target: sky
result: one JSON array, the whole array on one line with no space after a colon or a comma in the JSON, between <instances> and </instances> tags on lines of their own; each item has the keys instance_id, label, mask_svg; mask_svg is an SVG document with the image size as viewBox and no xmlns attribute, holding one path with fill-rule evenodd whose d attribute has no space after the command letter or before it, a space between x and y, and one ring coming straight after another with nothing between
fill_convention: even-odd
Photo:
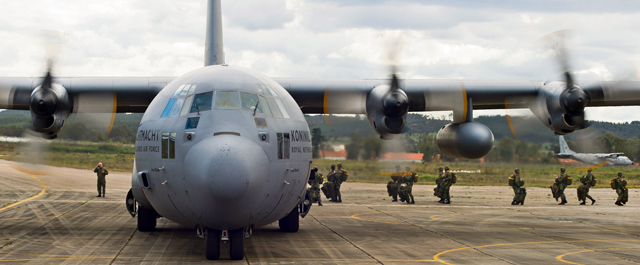
<instances>
[{"instance_id":1,"label":"sky","mask_svg":"<svg viewBox=\"0 0 640 265\"><path fill-rule=\"evenodd\" d=\"M273 77L326 78L385 78L389 76L388 40L398 40L399 74L402 78L500 80L559 80L560 69L553 55L540 38L559 30L571 29L567 41L571 69L576 80L639 80L633 66L640 63L640 34L637 30L640 20L640 1L556 1L546 0L524 1L493 0L488 1L450 0L423 1L419 0L354 0L350 1L328 0L222 0L225 59L228 64L251 68ZM118 0L102 1L80 0L0 0L0 76L42 76L45 70L45 51L52 39L43 38L43 31L52 30L63 36L59 51L54 74L58 76L163 76L176 77L203 66L206 0ZM640 120L640 107L587 108L588 119L622 122ZM505 114L504 110L476 111L475 115ZM510 110L511 115L531 115L529 110L518 111Z\"/></svg>"}]
</instances>

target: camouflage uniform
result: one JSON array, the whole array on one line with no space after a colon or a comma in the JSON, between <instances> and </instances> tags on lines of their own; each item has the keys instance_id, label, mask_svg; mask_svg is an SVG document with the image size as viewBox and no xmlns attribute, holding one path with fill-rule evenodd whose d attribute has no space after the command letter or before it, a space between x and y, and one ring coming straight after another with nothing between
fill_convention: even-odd
<instances>
[{"instance_id":1,"label":"camouflage uniform","mask_svg":"<svg viewBox=\"0 0 640 265\"><path fill-rule=\"evenodd\" d=\"M442 183L443 187L443 202L441 202L445 204L449 204L451 203L450 196L450 188L453 184L453 173L449 171L449 167L445 165L445 171Z\"/></svg>"},{"instance_id":2,"label":"camouflage uniform","mask_svg":"<svg viewBox=\"0 0 640 265\"><path fill-rule=\"evenodd\" d=\"M319 206L322 206L320 192L320 186L323 182L323 175L319 173L317 173L317 169L315 166L312 172L309 180L308 183L310 186L307 191L309 193L310 197L312 203L317 201Z\"/></svg>"},{"instance_id":3,"label":"camouflage uniform","mask_svg":"<svg viewBox=\"0 0 640 265\"><path fill-rule=\"evenodd\" d=\"M335 172L335 165L331 165L331 169L327 177L327 182L324 183L321 189L327 199L332 199L333 197L334 190Z\"/></svg>"},{"instance_id":4,"label":"camouflage uniform","mask_svg":"<svg viewBox=\"0 0 640 265\"><path fill-rule=\"evenodd\" d=\"M405 175L403 176L404 180L404 185L406 185L402 187L402 191L405 199L408 204L415 204L414 197L412 194L412 187L414 182L417 182L417 174L413 172L411 172L409 167L407 167ZM408 200L411 199L410 201Z\"/></svg>"},{"instance_id":5,"label":"camouflage uniform","mask_svg":"<svg viewBox=\"0 0 640 265\"><path fill-rule=\"evenodd\" d=\"M435 182L436 182L436 186L434 189L434 196L441 198L438 202L441 203L445 202L444 201L443 194L442 196L443 188L444 173L442 167L439 167L438 170L438 177Z\"/></svg>"},{"instance_id":6,"label":"camouflage uniform","mask_svg":"<svg viewBox=\"0 0 640 265\"><path fill-rule=\"evenodd\" d=\"M589 195L589 190L591 186L591 183L594 178L594 175L590 172L593 170L589 169L588 170L588 174L580 181L584 184L579 187L579 188L583 194L582 193L581 199L579 195L579 200L582 200L581 206L586 204L586 198L590 199L592 203L591 202L592 206L596 201Z\"/></svg>"},{"instance_id":7,"label":"camouflage uniform","mask_svg":"<svg viewBox=\"0 0 640 265\"><path fill-rule=\"evenodd\" d=\"M622 173L618 171L618 177L614 180L616 188L616 193L617 191L618 196L617 200L615 204L619 206L624 206L626 203L628 199L628 190L626 187L626 181L622 179Z\"/></svg>"},{"instance_id":8,"label":"camouflage uniform","mask_svg":"<svg viewBox=\"0 0 640 265\"><path fill-rule=\"evenodd\" d=\"M334 184L334 191L332 201L335 202L342 203L340 190L341 184L341 183L347 179L348 175L347 171L342 169L342 166L340 162L339 164L337 164L338 169L336 170Z\"/></svg>"},{"instance_id":9,"label":"camouflage uniform","mask_svg":"<svg viewBox=\"0 0 640 265\"><path fill-rule=\"evenodd\" d=\"M109 174L108 173L107 169L106 169L100 165L94 169L94 173L98 174L97 175L97 184L98 196L96 197L102 197L106 196L106 180L105 176Z\"/></svg>"},{"instance_id":10,"label":"camouflage uniform","mask_svg":"<svg viewBox=\"0 0 640 265\"><path fill-rule=\"evenodd\" d=\"M396 168L396 173L391 175L391 181L389 181L387 185L387 190L390 197L391 195L393 199L392 202L396 202L398 193L397 192L398 188L397 187L397 183L400 173L400 165L397 165Z\"/></svg>"},{"instance_id":11,"label":"camouflage uniform","mask_svg":"<svg viewBox=\"0 0 640 265\"><path fill-rule=\"evenodd\" d=\"M514 205L520 204L523 205L524 201L524 195L526 198L526 191L523 187L522 189L523 182L520 177L519 172L520 174L520 169L516 169L514 174L511 175L509 179L510 181L513 180L513 184L512 187L514 191L514 196L513 200L511 204Z\"/></svg>"},{"instance_id":12,"label":"camouflage uniform","mask_svg":"<svg viewBox=\"0 0 640 265\"><path fill-rule=\"evenodd\" d=\"M565 198L564 191L567 185L566 186L567 179L571 177L565 173L565 169L561 167L561 174L556 177L554 185L552 187L552 191L556 191L554 197L557 201L558 198L562 199L559 205L563 205L567 203L566 196Z\"/></svg>"}]
</instances>

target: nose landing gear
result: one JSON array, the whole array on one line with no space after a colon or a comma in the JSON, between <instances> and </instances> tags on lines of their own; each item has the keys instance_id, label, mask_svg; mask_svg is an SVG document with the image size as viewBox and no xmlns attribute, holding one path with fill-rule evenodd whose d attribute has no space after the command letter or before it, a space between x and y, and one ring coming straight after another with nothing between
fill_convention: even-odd
<instances>
[{"instance_id":1,"label":"nose landing gear","mask_svg":"<svg viewBox=\"0 0 640 265\"><path fill-rule=\"evenodd\" d=\"M197 232L200 237L203 233L205 240L205 253L206 259L211 260L218 260L220 257L220 243L223 239L222 235L224 231L207 228L203 228L198 225ZM228 234L228 239L230 243L230 260L242 260L244 257L244 238L249 232L243 228L233 230L229 230L227 234Z\"/></svg>"}]
</instances>

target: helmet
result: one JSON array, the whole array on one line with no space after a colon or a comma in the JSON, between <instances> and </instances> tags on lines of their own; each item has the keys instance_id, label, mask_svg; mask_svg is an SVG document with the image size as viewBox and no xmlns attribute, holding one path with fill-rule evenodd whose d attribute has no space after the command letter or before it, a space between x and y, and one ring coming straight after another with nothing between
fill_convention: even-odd
<instances>
[{"instance_id":1,"label":"helmet","mask_svg":"<svg viewBox=\"0 0 640 265\"><path fill-rule=\"evenodd\" d=\"M450 169L447 165L446 167L445 165L444 170L449 170Z\"/></svg>"},{"instance_id":2,"label":"helmet","mask_svg":"<svg viewBox=\"0 0 640 265\"><path fill-rule=\"evenodd\" d=\"M561 173L562 172L565 172L565 168L560 168Z\"/></svg>"},{"instance_id":3,"label":"helmet","mask_svg":"<svg viewBox=\"0 0 640 265\"><path fill-rule=\"evenodd\" d=\"M335 164L332 164L331 167L333 170L335 168Z\"/></svg>"},{"instance_id":4,"label":"helmet","mask_svg":"<svg viewBox=\"0 0 640 265\"><path fill-rule=\"evenodd\" d=\"M315 165L312 169L312 171L313 171L317 172L318 170L318 169Z\"/></svg>"},{"instance_id":5,"label":"helmet","mask_svg":"<svg viewBox=\"0 0 640 265\"><path fill-rule=\"evenodd\" d=\"M438 170L441 171L443 170L443 167L438 167Z\"/></svg>"},{"instance_id":6,"label":"helmet","mask_svg":"<svg viewBox=\"0 0 640 265\"><path fill-rule=\"evenodd\" d=\"M618 176L622 176L622 172L618 172L617 174Z\"/></svg>"},{"instance_id":7,"label":"helmet","mask_svg":"<svg viewBox=\"0 0 640 265\"><path fill-rule=\"evenodd\" d=\"M591 170L593 169L589 167L587 170L589 172L593 171Z\"/></svg>"},{"instance_id":8,"label":"helmet","mask_svg":"<svg viewBox=\"0 0 640 265\"><path fill-rule=\"evenodd\" d=\"M338 167L342 167L342 164L340 163L337 164Z\"/></svg>"},{"instance_id":9,"label":"helmet","mask_svg":"<svg viewBox=\"0 0 640 265\"><path fill-rule=\"evenodd\" d=\"M519 167L518 169L517 167L515 170L515 173L519 173L520 171Z\"/></svg>"}]
</instances>

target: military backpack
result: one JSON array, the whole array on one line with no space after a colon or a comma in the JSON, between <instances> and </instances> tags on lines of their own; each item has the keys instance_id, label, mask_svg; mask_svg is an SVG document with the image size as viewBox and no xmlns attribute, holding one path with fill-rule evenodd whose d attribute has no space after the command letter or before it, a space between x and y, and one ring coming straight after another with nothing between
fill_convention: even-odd
<instances>
[{"instance_id":1,"label":"military backpack","mask_svg":"<svg viewBox=\"0 0 640 265\"><path fill-rule=\"evenodd\" d=\"M594 187L597 183L597 181L595 177L593 177L590 183L587 183L592 187Z\"/></svg>"},{"instance_id":2,"label":"military backpack","mask_svg":"<svg viewBox=\"0 0 640 265\"><path fill-rule=\"evenodd\" d=\"M345 170L344 170L341 175L341 180L343 181L347 181L348 177L348 172Z\"/></svg>"},{"instance_id":3,"label":"military backpack","mask_svg":"<svg viewBox=\"0 0 640 265\"><path fill-rule=\"evenodd\" d=\"M611 188L615 190L617 188L616 185L617 187L615 180L617 178L614 178L610 180L610 184Z\"/></svg>"},{"instance_id":4,"label":"military backpack","mask_svg":"<svg viewBox=\"0 0 640 265\"><path fill-rule=\"evenodd\" d=\"M451 183L454 184L457 182L457 176L453 173L451 173Z\"/></svg>"},{"instance_id":5,"label":"military backpack","mask_svg":"<svg viewBox=\"0 0 640 265\"><path fill-rule=\"evenodd\" d=\"M512 176L510 176L508 180L508 184L511 186L515 186L515 179L513 174Z\"/></svg>"},{"instance_id":6,"label":"military backpack","mask_svg":"<svg viewBox=\"0 0 640 265\"><path fill-rule=\"evenodd\" d=\"M572 184L572 177L568 175L566 175L565 179L565 183L567 186Z\"/></svg>"}]
</instances>

